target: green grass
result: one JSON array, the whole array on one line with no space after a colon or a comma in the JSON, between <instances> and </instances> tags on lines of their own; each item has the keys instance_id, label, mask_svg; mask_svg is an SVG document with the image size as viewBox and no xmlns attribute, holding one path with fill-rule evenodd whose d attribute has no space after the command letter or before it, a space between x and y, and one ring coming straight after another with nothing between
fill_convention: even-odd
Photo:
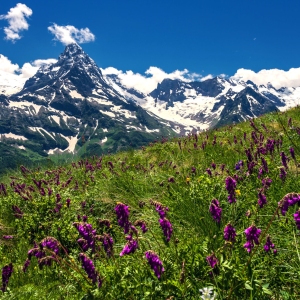
<instances>
[{"instance_id":1,"label":"green grass","mask_svg":"<svg viewBox=\"0 0 300 300\"><path fill-rule=\"evenodd\" d=\"M300 107L282 113L272 113L254 120L254 127L247 122L193 135L153 143L141 150L130 150L111 155L97 156L72 163L72 157L57 157L56 161L60 166L51 165L30 170L13 172L2 179L8 193L1 192L0 221L1 225L0 264L1 268L12 262L14 269L7 288L1 299L201 299L200 289L212 286L219 299L300 299L300 274L299 233L293 217L298 208L298 204L291 206L283 217L277 203L288 193L299 193L298 160L300 152ZM100 288L88 278L78 258L82 250L77 241L81 237L73 224L85 215L99 237L95 239L96 251L89 250L85 253L94 263L97 273L103 282ZM144 235L137 225L138 233L132 237L138 241L139 247L135 252L124 256L119 255L127 241L123 229L118 224L114 208L119 201L130 207L129 221L133 224L138 220L144 220L149 229ZM52 265L40 269L37 259L33 256L25 274L22 270L28 250L48 236L55 238L61 247L58 255L45 248L45 253L53 257ZM158 202L169 208L166 218L172 223L173 232L170 241L166 241L159 223L159 216L153 204ZM244 247L246 241L244 230L252 225L262 230L258 243L249 254ZM158 280L143 254L150 249L159 256L165 270ZM228 203L228 192L225 187L225 180L228 176L237 180L235 191L236 203ZM222 209L221 223L217 223L212 217L209 210L211 201L217 198ZM100 240L108 232L114 240L113 255L108 257ZM223 235L224 227L230 222L237 234L235 242L225 242ZM279 176L282 165L281 155L283 151L289 159L284 182ZM264 251L264 246L268 233L278 253ZM250 173L247 166L246 149L250 149L255 165ZM213 253L219 262L213 269L205 259ZM260 208L258 201L259 191L266 196L267 204ZM265 149L268 140L275 140L277 144L271 153ZM15 218L12 205L18 206L23 213L23 218ZM263 188L261 181L266 178L273 179L269 189ZM99 220L108 219L112 225L109 229L101 226ZM268 170L259 172L263 166L262 157L267 162ZM241 159L245 165L237 171L235 166ZM292 159L289 148L294 147L296 159ZM58 213L53 211L59 204L63 205ZM37 187L33 180L41 181L41 188ZM12 235L13 239L5 240L4 235ZM70 207L66 205L66 199L70 199ZM52 190L52 195L48 196L48 188ZM62 200L57 200L58 193ZM65 183L71 178L70 184Z\"/></svg>"}]
</instances>

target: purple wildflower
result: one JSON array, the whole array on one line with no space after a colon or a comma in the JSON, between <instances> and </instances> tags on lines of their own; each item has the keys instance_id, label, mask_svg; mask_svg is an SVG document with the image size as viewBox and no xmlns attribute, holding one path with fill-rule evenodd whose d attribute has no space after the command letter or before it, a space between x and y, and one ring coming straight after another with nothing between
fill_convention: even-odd
<instances>
[{"instance_id":1,"label":"purple wildflower","mask_svg":"<svg viewBox=\"0 0 300 300\"><path fill-rule=\"evenodd\" d=\"M212 176L212 173L209 167L208 169L207 167L206 171L209 176Z\"/></svg>"},{"instance_id":2,"label":"purple wildflower","mask_svg":"<svg viewBox=\"0 0 300 300\"><path fill-rule=\"evenodd\" d=\"M172 225L170 221L166 218L162 218L164 219L160 219L159 222L162 229L165 237L166 237L166 241L169 242L173 231Z\"/></svg>"},{"instance_id":3,"label":"purple wildflower","mask_svg":"<svg viewBox=\"0 0 300 300\"><path fill-rule=\"evenodd\" d=\"M45 247L51 250L57 255L59 252L59 244L57 240L55 238L51 237L47 237L43 239L40 244L43 247Z\"/></svg>"},{"instance_id":4,"label":"purple wildflower","mask_svg":"<svg viewBox=\"0 0 300 300\"><path fill-rule=\"evenodd\" d=\"M30 260L27 258L24 264L22 269L24 273L25 273L30 264Z\"/></svg>"},{"instance_id":5,"label":"purple wildflower","mask_svg":"<svg viewBox=\"0 0 300 300\"><path fill-rule=\"evenodd\" d=\"M10 276L11 277L13 270L13 266L11 262L10 264L3 267L2 270L2 285L1 289L4 293L6 291L8 284Z\"/></svg>"},{"instance_id":6,"label":"purple wildflower","mask_svg":"<svg viewBox=\"0 0 300 300\"><path fill-rule=\"evenodd\" d=\"M280 179L284 182L286 178L287 173L286 172L284 168L282 166L280 169L280 174L279 175Z\"/></svg>"},{"instance_id":7,"label":"purple wildflower","mask_svg":"<svg viewBox=\"0 0 300 300\"><path fill-rule=\"evenodd\" d=\"M98 284L99 289L102 285L102 282L100 277L97 271L96 270L92 260L87 257L84 253L80 253L79 258L82 264L82 268L84 269L88 276L92 281L93 284L98 283Z\"/></svg>"},{"instance_id":8,"label":"purple wildflower","mask_svg":"<svg viewBox=\"0 0 300 300\"><path fill-rule=\"evenodd\" d=\"M148 261L148 262L150 265L150 266L154 272L155 276L159 279L160 278L162 274L165 270L159 257L154 251L153 251L150 250L145 252L145 256Z\"/></svg>"},{"instance_id":9,"label":"purple wildflower","mask_svg":"<svg viewBox=\"0 0 300 300\"><path fill-rule=\"evenodd\" d=\"M254 242L257 246L259 243L259 237L261 233L261 229L259 229L254 225L253 225L249 227L243 232L245 233L247 242L244 245L244 249L245 247L250 254L251 251L253 247L254 249Z\"/></svg>"},{"instance_id":10,"label":"purple wildflower","mask_svg":"<svg viewBox=\"0 0 300 300\"><path fill-rule=\"evenodd\" d=\"M300 231L300 210L299 210L293 215L294 217L294 219L298 230L299 229Z\"/></svg>"},{"instance_id":11,"label":"purple wildflower","mask_svg":"<svg viewBox=\"0 0 300 300\"><path fill-rule=\"evenodd\" d=\"M66 204L69 209L71 201L69 198L66 200Z\"/></svg>"},{"instance_id":12,"label":"purple wildflower","mask_svg":"<svg viewBox=\"0 0 300 300\"><path fill-rule=\"evenodd\" d=\"M225 181L226 186L226 190L230 193L234 192L236 187L236 180L235 180L231 177L227 177Z\"/></svg>"},{"instance_id":13,"label":"purple wildflower","mask_svg":"<svg viewBox=\"0 0 300 300\"><path fill-rule=\"evenodd\" d=\"M141 220L137 220L134 224L135 226L139 226L144 234L145 233L148 231L148 227L147 229L145 221Z\"/></svg>"},{"instance_id":14,"label":"purple wildflower","mask_svg":"<svg viewBox=\"0 0 300 300\"><path fill-rule=\"evenodd\" d=\"M224 239L227 241L231 242L235 242L236 232L235 228L229 223L225 226L224 231Z\"/></svg>"},{"instance_id":15,"label":"purple wildflower","mask_svg":"<svg viewBox=\"0 0 300 300\"><path fill-rule=\"evenodd\" d=\"M280 206L282 215L285 216L287 211L289 207L295 205L295 204L300 202L300 194L292 193L288 193L290 194L285 195L281 201L277 204Z\"/></svg>"},{"instance_id":16,"label":"purple wildflower","mask_svg":"<svg viewBox=\"0 0 300 300\"><path fill-rule=\"evenodd\" d=\"M268 178L263 178L265 179L262 179L263 190L267 190L269 189L272 182L272 179Z\"/></svg>"},{"instance_id":17,"label":"purple wildflower","mask_svg":"<svg viewBox=\"0 0 300 300\"><path fill-rule=\"evenodd\" d=\"M259 192L258 197L258 206L259 204L260 208L264 208L262 207L267 203L266 196L261 192Z\"/></svg>"},{"instance_id":18,"label":"purple wildflower","mask_svg":"<svg viewBox=\"0 0 300 300\"><path fill-rule=\"evenodd\" d=\"M237 162L235 166L235 170L240 170L243 166L244 165L243 160L241 160Z\"/></svg>"},{"instance_id":19,"label":"purple wildflower","mask_svg":"<svg viewBox=\"0 0 300 300\"><path fill-rule=\"evenodd\" d=\"M286 153L282 152L280 153L282 164L287 170L288 168L287 161L288 159L285 154Z\"/></svg>"},{"instance_id":20,"label":"purple wildflower","mask_svg":"<svg viewBox=\"0 0 300 300\"><path fill-rule=\"evenodd\" d=\"M15 205L12 205L12 209L14 213L14 215L15 217L20 219L22 218L24 213L23 213L19 207Z\"/></svg>"},{"instance_id":21,"label":"purple wildflower","mask_svg":"<svg viewBox=\"0 0 300 300\"><path fill-rule=\"evenodd\" d=\"M129 206L126 206L125 204L118 202L116 207L115 208L115 209L117 216L119 227L120 225L123 229L124 227L124 232L125 234L129 232L130 223L129 220Z\"/></svg>"},{"instance_id":22,"label":"purple wildflower","mask_svg":"<svg viewBox=\"0 0 300 300\"><path fill-rule=\"evenodd\" d=\"M212 255L206 257L206 259L208 263L211 267L212 268L213 268L218 264L218 260L213 252Z\"/></svg>"},{"instance_id":23,"label":"purple wildflower","mask_svg":"<svg viewBox=\"0 0 300 300\"><path fill-rule=\"evenodd\" d=\"M75 222L74 224L73 222L74 227L78 230L79 234L83 237L77 241L80 245L82 247L83 251L87 251L88 249L92 249L93 253L95 250L95 242L96 230L94 230L91 224L85 223L84 222L82 223Z\"/></svg>"},{"instance_id":24,"label":"purple wildflower","mask_svg":"<svg viewBox=\"0 0 300 300\"><path fill-rule=\"evenodd\" d=\"M132 236L133 235L127 235L126 238L128 241L124 247L120 254L120 256L126 255L132 253L134 253L139 246L138 245L138 241L137 239L133 239Z\"/></svg>"},{"instance_id":25,"label":"purple wildflower","mask_svg":"<svg viewBox=\"0 0 300 300\"><path fill-rule=\"evenodd\" d=\"M270 250L275 248L275 246L272 242L270 237L268 234L267 238L266 243L264 246L264 250L267 252L271 251Z\"/></svg>"},{"instance_id":26,"label":"purple wildflower","mask_svg":"<svg viewBox=\"0 0 300 300\"><path fill-rule=\"evenodd\" d=\"M290 147L289 151L290 151L291 156L295 161L295 155L294 148L292 147Z\"/></svg>"},{"instance_id":27,"label":"purple wildflower","mask_svg":"<svg viewBox=\"0 0 300 300\"><path fill-rule=\"evenodd\" d=\"M1 237L5 240L9 240L14 238L14 236L10 235L4 235Z\"/></svg>"},{"instance_id":28,"label":"purple wildflower","mask_svg":"<svg viewBox=\"0 0 300 300\"><path fill-rule=\"evenodd\" d=\"M109 234L106 233L105 232L101 238L104 249L107 254L108 258L109 257L112 255L113 247L114 242L112 238Z\"/></svg>"},{"instance_id":29,"label":"purple wildflower","mask_svg":"<svg viewBox=\"0 0 300 300\"><path fill-rule=\"evenodd\" d=\"M214 220L218 223L220 223L221 219L222 209L219 204L219 201L217 199L213 199L210 205L209 210Z\"/></svg>"},{"instance_id":30,"label":"purple wildflower","mask_svg":"<svg viewBox=\"0 0 300 300\"><path fill-rule=\"evenodd\" d=\"M268 171L268 165L266 161L262 156L261 159L261 160L264 172L267 173L268 173L269 169Z\"/></svg>"}]
</instances>

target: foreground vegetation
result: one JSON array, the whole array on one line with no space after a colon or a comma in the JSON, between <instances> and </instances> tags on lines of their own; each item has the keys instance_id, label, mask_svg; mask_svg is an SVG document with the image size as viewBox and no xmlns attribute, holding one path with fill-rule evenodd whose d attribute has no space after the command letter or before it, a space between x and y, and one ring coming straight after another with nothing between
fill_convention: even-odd
<instances>
[{"instance_id":1,"label":"foreground vegetation","mask_svg":"<svg viewBox=\"0 0 300 300\"><path fill-rule=\"evenodd\" d=\"M300 153L300 107L287 112L269 114L249 122L171 140L163 139L139 150L85 159L58 167L29 169L24 167L2 180L0 188L1 205L0 210L2 290L1 299L300 299L300 261L299 246L300 212L298 208L300 201L298 160Z\"/></svg>"}]
</instances>

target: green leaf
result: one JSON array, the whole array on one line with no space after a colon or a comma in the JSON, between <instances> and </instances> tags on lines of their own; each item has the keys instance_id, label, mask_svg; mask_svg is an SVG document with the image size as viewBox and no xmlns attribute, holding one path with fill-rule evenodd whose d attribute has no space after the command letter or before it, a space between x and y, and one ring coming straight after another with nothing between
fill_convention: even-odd
<instances>
[{"instance_id":1,"label":"green leaf","mask_svg":"<svg viewBox=\"0 0 300 300\"><path fill-rule=\"evenodd\" d=\"M248 290L253 290L253 289L250 284L252 284L248 281L246 282L245 283L245 288Z\"/></svg>"}]
</instances>

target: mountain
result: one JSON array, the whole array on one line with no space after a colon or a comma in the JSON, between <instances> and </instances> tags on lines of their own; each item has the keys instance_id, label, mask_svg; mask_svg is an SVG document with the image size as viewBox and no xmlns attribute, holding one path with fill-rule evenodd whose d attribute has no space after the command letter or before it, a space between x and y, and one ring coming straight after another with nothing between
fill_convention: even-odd
<instances>
[{"instance_id":1,"label":"mountain","mask_svg":"<svg viewBox=\"0 0 300 300\"><path fill-rule=\"evenodd\" d=\"M20 83L16 84L8 79L6 83L7 88L0 89L0 140L23 151L28 150L43 156L57 152L76 153L80 155L99 154L118 151L130 147L138 147L163 137L187 134L192 131L200 131L246 120L272 111L281 110L297 105L300 97L300 87L275 89L271 84L258 86L253 82L217 77L203 81L191 81L165 78L151 93L146 94L136 88L127 87L119 76L114 74L103 75L102 71L78 44L69 44L54 64L42 66L33 77L29 78L20 90Z\"/></svg>"}]
</instances>

